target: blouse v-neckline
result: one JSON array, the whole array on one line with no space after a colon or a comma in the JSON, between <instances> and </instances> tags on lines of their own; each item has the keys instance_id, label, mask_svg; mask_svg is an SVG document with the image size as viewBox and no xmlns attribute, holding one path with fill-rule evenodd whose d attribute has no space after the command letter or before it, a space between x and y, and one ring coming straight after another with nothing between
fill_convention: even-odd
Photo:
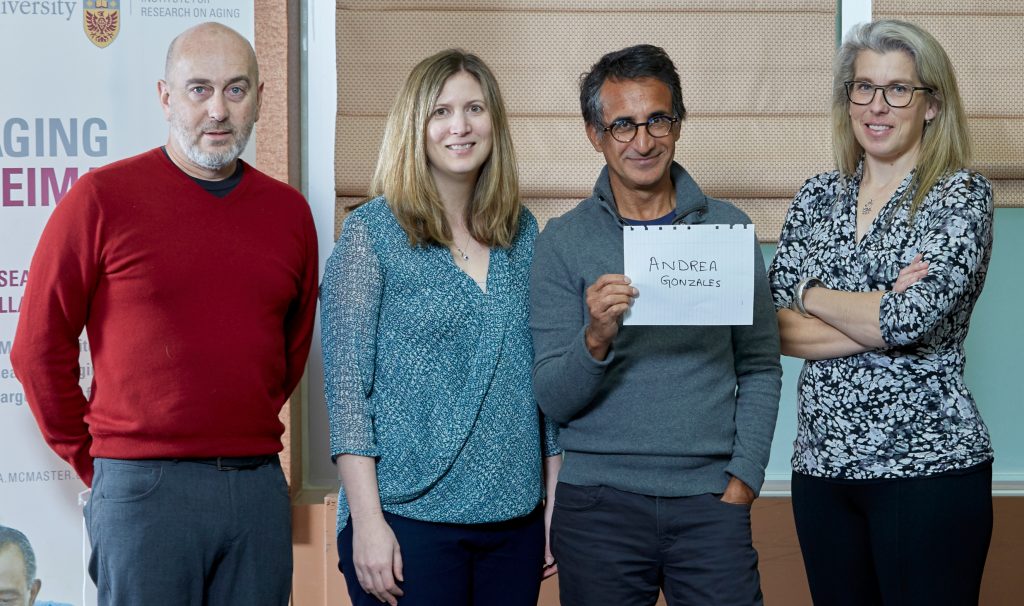
<instances>
[{"instance_id":1,"label":"blouse v-neckline","mask_svg":"<svg viewBox=\"0 0 1024 606\"><path fill-rule=\"evenodd\" d=\"M451 281L458 284L460 289L464 291L468 288L472 288L474 295L489 296L500 290L504 275L507 271L508 260L506 251L499 247L489 247L487 272L485 273L483 286L479 283L467 272L457 264L450 250L446 247L438 246L438 251L445 259L444 265L459 276Z\"/></svg>"},{"instance_id":2,"label":"blouse v-neckline","mask_svg":"<svg viewBox=\"0 0 1024 606\"><path fill-rule=\"evenodd\" d=\"M852 238L855 250L861 250L866 240L875 233L878 224L883 216L890 215L893 210L893 201L902 199L916 168L907 173L896 188L893 193L880 207L878 212L867 226L862 236L858 237L858 223L859 209L858 202L861 184L863 179L863 158L857 168L852 181L852 187L848 190L849 198L847 205L847 225L852 224Z\"/></svg>"},{"instance_id":3,"label":"blouse v-neckline","mask_svg":"<svg viewBox=\"0 0 1024 606\"><path fill-rule=\"evenodd\" d=\"M457 271L465 276L481 293L487 295L489 290L488 283L493 262L493 255L494 247L488 247L488 261L486 270L483 276L483 282L478 282L471 274L458 264L453 253L448 255L451 264ZM465 259L468 261L468 257Z\"/></svg>"}]
</instances>

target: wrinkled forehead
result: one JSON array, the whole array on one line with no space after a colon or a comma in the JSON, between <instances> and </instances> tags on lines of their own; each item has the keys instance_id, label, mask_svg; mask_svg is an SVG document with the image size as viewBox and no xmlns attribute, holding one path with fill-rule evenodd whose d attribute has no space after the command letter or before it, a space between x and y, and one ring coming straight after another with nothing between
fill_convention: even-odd
<instances>
[{"instance_id":1,"label":"wrinkled forehead","mask_svg":"<svg viewBox=\"0 0 1024 606\"><path fill-rule=\"evenodd\" d=\"M646 77L633 79L606 79L602 85L599 94L602 108L606 114L610 112L615 113L655 110L659 113L670 113L672 109L672 96L671 91L665 83L655 78Z\"/></svg>"}]
</instances>

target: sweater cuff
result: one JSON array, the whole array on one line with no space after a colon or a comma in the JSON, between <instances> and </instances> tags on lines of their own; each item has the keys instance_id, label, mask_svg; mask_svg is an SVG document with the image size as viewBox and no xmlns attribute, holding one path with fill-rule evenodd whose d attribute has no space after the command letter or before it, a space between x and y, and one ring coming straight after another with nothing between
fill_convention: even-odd
<instances>
[{"instance_id":1,"label":"sweater cuff","mask_svg":"<svg viewBox=\"0 0 1024 606\"><path fill-rule=\"evenodd\" d=\"M882 295L879 305L880 310L879 317L879 327L882 339L890 349L896 347L911 344L914 340L914 335L910 334L916 326L913 320L917 318L916 314L909 314L904 310L899 308L903 294L889 291Z\"/></svg>"},{"instance_id":2,"label":"sweater cuff","mask_svg":"<svg viewBox=\"0 0 1024 606\"><path fill-rule=\"evenodd\" d=\"M734 457L727 466L725 470L728 474L737 478L749 487L754 492L755 497L759 495L764 481L765 473L765 467L751 460L741 457Z\"/></svg>"},{"instance_id":3,"label":"sweater cuff","mask_svg":"<svg viewBox=\"0 0 1024 606\"><path fill-rule=\"evenodd\" d=\"M558 441L559 429L558 425L552 420L542 415L542 423L543 427L542 438L542 455L544 458L559 455L563 452Z\"/></svg>"},{"instance_id":4,"label":"sweater cuff","mask_svg":"<svg viewBox=\"0 0 1024 606\"><path fill-rule=\"evenodd\" d=\"M348 454L372 458L380 458L380 451L375 446L370 448L363 449L349 448L347 449L343 448L335 450L331 453L331 461L336 464L338 457Z\"/></svg>"},{"instance_id":5,"label":"sweater cuff","mask_svg":"<svg viewBox=\"0 0 1024 606\"><path fill-rule=\"evenodd\" d=\"M580 330L574 346L575 352L575 357L581 368L588 373L595 375L603 374L614 359L615 355L614 345L609 348L608 356L602 361L596 360L591 354L586 345L586 332L587 325L585 324Z\"/></svg>"}]
</instances>

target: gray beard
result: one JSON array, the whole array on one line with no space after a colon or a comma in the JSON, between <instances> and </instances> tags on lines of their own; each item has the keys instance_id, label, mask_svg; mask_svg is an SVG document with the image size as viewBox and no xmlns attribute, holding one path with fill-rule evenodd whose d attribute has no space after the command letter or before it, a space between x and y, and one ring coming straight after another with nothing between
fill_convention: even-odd
<instances>
[{"instance_id":1,"label":"gray beard","mask_svg":"<svg viewBox=\"0 0 1024 606\"><path fill-rule=\"evenodd\" d=\"M254 124L250 123L235 131L236 136L232 145L218 152L203 152L193 140L193 134L187 127L175 120L171 120L171 131L173 136L190 161L198 166L210 170L219 170L235 161L245 149Z\"/></svg>"}]
</instances>

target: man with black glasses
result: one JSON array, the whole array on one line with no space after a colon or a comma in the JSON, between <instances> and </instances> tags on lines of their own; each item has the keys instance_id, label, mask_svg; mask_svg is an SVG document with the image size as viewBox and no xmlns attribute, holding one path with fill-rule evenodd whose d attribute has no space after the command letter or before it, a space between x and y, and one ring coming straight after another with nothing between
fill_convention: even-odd
<instances>
[{"instance_id":1,"label":"man with black glasses","mask_svg":"<svg viewBox=\"0 0 1024 606\"><path fill-rule=\"evenodd\" d=\"M556 493L551 543L558 564L562 606L653 606L662 588L670 605L761 604L756 552L751 542L750 507L763 481L777 414L781 373L777 325L760 252L755 245L753 323L746 326L622 326L623 315L640 293L623 273L623 226L631 225L750 224L750 219L733 205L707 197L673 157L685 112L676 68L663 49L643 44L607 54L581 80L580 100L589 141L607 160L590 197L564 216L551 220L537 241L531 286L531 324L535 344L534 387L541 410L560 424L565 459Z\"/></svg>"}]
</instances>

